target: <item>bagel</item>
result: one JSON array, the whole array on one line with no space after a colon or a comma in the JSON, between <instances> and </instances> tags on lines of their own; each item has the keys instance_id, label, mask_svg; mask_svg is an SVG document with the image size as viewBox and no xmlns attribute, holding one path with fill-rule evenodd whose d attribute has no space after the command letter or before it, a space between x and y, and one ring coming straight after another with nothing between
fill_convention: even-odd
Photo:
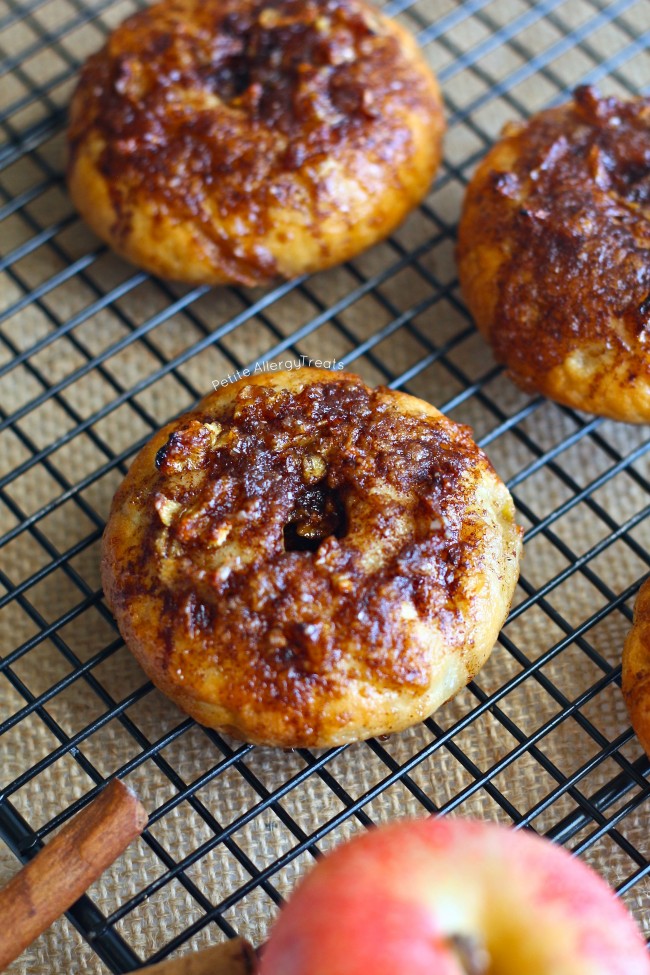
<instances>
[{"instance_id":1,"label":"bagel","mask_svg":"<svg viewBox=\"0 0 650 975\"><path fill-rule=\"evenodd\" d=\"M492 345L497 360L505 364L511 377L528 392L538 392L563 404L595 414L630 422L650 421L650 98L622 101L613 97L603 98L592 88L580 87L570 103L541 112L525 124L507 126L502 137L479 166L466 194L458 239L459 274L464 297L480 331Z\"/></svg>"},{"instance_id":2,"label":"bagel","mask_svg":"<svg viewBox=\"0 0 650 975\"><path fill-rule=\"evenodd\" d=\"M622 689L628 711L633 728L646 753L650 756L650 577L640 587L635 605L633 625L628 635L624 646L622 666Z\"/></svg>"},{"instance_id":3,"label":"bagel","mask_svg":"<svg viewBox=\"0 0 650 975\"><path fill-rule=\"evenodd\" d=\"M312 369L247 376L209 395L195 410L163 428L139 454L116 495L104 535L102 569L105 592L126 642L156 686L200 722L250 742L289 747L334 745L397 731L423 719L465 685L489 656L507 612L517 578L520 539L510 495L465 427L458 426L420 399L383 388L372 390L353 374Z\"/></svg>"},{"instance_id":4,"label":"bagel","mask_svg":"<svg viewBox=\"0 0 650 975\"><path fill-rule=\"evenodd\" d=\"M439 86L410 34L361 0L164 0L128 18L84 65L70 108L68 186L75 205L90 227L119 254L158 276L191 283L255 285L319 270L347 260L388 235L426 194L439 162L444 121Z\"/></svg>"}]
</instances>

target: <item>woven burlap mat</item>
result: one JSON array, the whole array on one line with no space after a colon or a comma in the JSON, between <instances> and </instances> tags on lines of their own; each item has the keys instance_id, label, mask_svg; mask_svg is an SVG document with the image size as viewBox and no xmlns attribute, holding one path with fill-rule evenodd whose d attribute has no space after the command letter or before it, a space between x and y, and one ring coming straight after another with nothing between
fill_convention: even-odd
<instances>
[{"instance_id":1,"label":"woven burlap mat","mask_svg":"<svg viewBox=\"0 0 650 975\"><path fill-rule=\"evenodd\" d=\"M629 623L631 597L591 625L601 609L636 584L647 569L642 550L650 548L650 520L640 518L623 538L612 532L637 517L649 500L634 473L649 476L647 456L621 472L614 465L646 440L647 430L606 422L592 435L567 442L554 460L515 484L521 508L542 520L602 476L604 481L542 531L532 532L522 570L528 589L550 586L545 597L516 615L477 682L434 715L435 724L422 725L377 745L352 745L234 831L232 841L259 871L385 780L390 782L362 808L375 823L422 811L418 789L440 808L455 799L454 813L511 822L503 801L520 814L540 807L531 824L542 833L552 829L580 805L570 788L546 807L543 802L558 783L584 767L630 728L618 685L605 676L617 665ZM123 295L110 307L96 310L75 328L0 380L0 404L9 414L61 379L65 388L0 436L0 466L10 472L103 407L107 415L10 482L6 493L16 507L0 506L1 534L52 502L56 505L2 549L4 570L16 587L79 543L79 551L0 609L3 648L12 651L83 603L84 607L16 660L11 672L37 697L117 638L109 617L97 601L99 530L123 471L108 462L232 372L235 359L246 364L357 288L360 280L348 267L333 270L244 317L241 326L143 389L136 401L110 408L116 398L260 300L261 292L215 290L193 301L103 364L68 382L70 374L187 292L148 280L130 284L134 270L101 249L95 262L16 311L2 327L17 351L28 347L123 283ZM348 364L371 383L384 381L381 362L400 375L423 361L431 347L449 345L447 360L419 370L405 387L472 425L504 479L513 477L578 431L578 421L551 403L540 404L513 429L499 423L531 402L499 373L477 395L461 396L466 381L482 380L493 361L458 305L452 242L443 232L412 266L392 271L400 251L383 243L354 262L363 279L387 271L375 293L357 295L338 315L296 343L298 352L320 358L344 357L400 314L421 306L408 329L400 329ZM606 24L587 32L592 54L560 44L563 31L595 16L589 2L559 5L545 18L516 0L487 4L495 31L480 17L453 18L457 3L430 1L416 5L424 19L451 18L447 46L434 37L425 50L443 80L452 122L446 144L446 164L428 202L431 210L414 213L395 237L400 247L413 250L457 220L463 187L450 166L471 167L472 158L516 110L535 111L555 96L552 83L575 84L627 41ZM2 309L99 247L75 217L62 183L63 139L61 126L41 138L1 176L4 189L14 197L49 183L4 224L7 252L57 220L56 247L45 241L20 259L0 286ZM30 50L2 95L8 104L25 99L14 120L16 130L32 132L68 102L73 79L63 53L79 60L102 42L97 24L115 25L132 7L125 2L100 7L94 20L75 26L82 5L54 0L39 5L2 35L7 51ZM11 801L34 829L46 824L96 785L82 767L86 759L101 776L109 776L142 753L132 728L153 742L183 723L185 717L153 690L124 710L130 726L114 717L11 792ZM0 788L8 786L60 746L46 718L71 738L141 687L146 679L123 646L90 670L96 686L80 678L53 694L42 710L26 714L0 740ZM185 800L155 822L150 834L176 862L243 815L307 767L305 755L255 748L198 791L199 811ZM164 768L151 756L125 777L152 812L228 756L236 741L221 749L198 726L190 725L163 749ZM144 960L205 913L193 892L174 879L125 916L115 928ZM634 806L635 787L606 816L632 803L613 834L604 831L582 854L616 887L638 870L629 849L649 858L648 804ZM59 920L8 969L14 975L107 970L66 919ZM100 909L109 915L165 870L159 855L141 838L89 892ZM190 866L185 875L210 903L218 903L251 879L229 846L222 844ZM232 926L258 944L277 909L268 891L257 885L225 915ZM650 82L648 53L632 54L602 86L613 93ZM573 788L590 798L622 770L612 756L601 759ZM395 782L392 772L477 708L473 721L414 766L409 779ZM307 851L270 877L274 890L285 896L313 860ZM646 933L650 934L650 886L646 877L624 895ZM600 681L599 692L531 745L519 746ZM1 676L2 718L24 709L26 698ZM486 82L520 71L512 103L491 95ZM364 826L355 816L330 831L318 846L323 851ZM525 72L525 54L540 56L557 44L550 74ZM650 28L649 9L639 1L625 14L638 32ZM520 684L522 661L534 662L563 641L561 651ZM182 952L224 937L213 923L183 945ZM0 849L0 884L18 868L15 857ZM497 32L524 16L515 44L504 44ZM484 45L478 71L453 59ZM628 761L641 756L639 744L629 735L618 752ZM481 696L506 687L497 709L481 709ZM589 821L570 842L577 845L596 831L602 822ZM63 34L50 44L39 43L35 25ZM470 123L458 115L464 105L479 99ZM49 87L48 97L28 98L30 84ZM587 555L584 568L561 577L573 560ZM58 502L69 486L84 482L77 496ZM519 747L520 753L500 771L495 767ZM432 280L441 288L441 298L431 304ZM529 598L521 586L514 605Z\"/></svg>"}]
</instances>

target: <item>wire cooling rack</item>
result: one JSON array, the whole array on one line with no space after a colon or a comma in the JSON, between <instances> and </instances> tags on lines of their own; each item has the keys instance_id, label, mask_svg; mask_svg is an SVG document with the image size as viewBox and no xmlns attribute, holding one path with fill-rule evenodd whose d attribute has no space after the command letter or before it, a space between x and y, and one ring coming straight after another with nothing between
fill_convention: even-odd
<instances>
[{"instance_id":1,"label":"wire cooling rack","mask_svg":"<svg viewBox=\"0 0 650 975\"><path fill-rule=\"evenodd\" d=\"M444 163L428 200L391 239L342 268L266 290L182 288L146 277L107 252L78 220L65 193L63 139L67 105L79 64L135 6L126 0L1 0L0 13L2 59L0 403L0 701L0 831L8 847L23 863L113 775L135 786L152 815L148 832L10 971L128 971L142 962L240 932L259 944L281 901L317 853L373 822L416 813L472 814L532 828L571 848L597 868L622 895L648 935L650 931L650 766L629 726L620 692L620 656L636 591L649 566L648 430L595 419L521 393L502 375L468 319L458 292L453 255L455 228L465 181L504 123L564 99L575 84L600 82L603 91L632 96L650 85L650 6L642 0L492 0L395 0L386 7L416 33L444 87L449 125ZM155 428L211 390L211 383L259 360L301 357L338 358L369 381L404 388L469 424L512 490L526 535L526 555L512 612L490 662L466 691L419 727L392 738L322 752L255 749L197 727L154 691L125 649L102 598L98 574L99 542L110 499L134 454ZM6 877L17 864L10 853L0 863Z\"/></svg>"}]
</instances>

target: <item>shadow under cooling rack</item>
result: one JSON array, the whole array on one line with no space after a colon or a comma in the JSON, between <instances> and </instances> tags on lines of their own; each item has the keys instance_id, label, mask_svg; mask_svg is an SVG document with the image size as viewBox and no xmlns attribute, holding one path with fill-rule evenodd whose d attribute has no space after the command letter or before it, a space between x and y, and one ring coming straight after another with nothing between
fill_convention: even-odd
<instances>
[{"instance_id":1,"label":"shadow under cooling rack","mask_svg":"<svg viewBox=\"0 0 650 975\"><path fill-rule=\"evenodd\" d=\"M259 944L280 903L315 856L360 828L403 815L434 812L476 815L534 829L573 849L615 886L650 936L649 764L629 726L620 691L620 657L636 592L650 566L649 431L584 416L519 392L497 368L468 318L458 291L454 259L455 228L466 180L504 123L563 100L575 84L599 83L604 91L633 96L650 86L650 8L642 1L398 0L385 8L416 33L444 88L449 127L442 170L426 201L392 238L341 268L269 289L183 289L136 272L102 248L73 212L63 181L65 112L80 63L134 7L130 0L6 0L0 3L1 103L0 134L0 557L0 831L10 852L24 862L111 778L118 774L139 792L152 817L144 837L9 971L22 973L77 968L118 972L236 932ZM190 406L219 380L257 361L303 356L339 359L370 382L407 389L470 426L513 492L526 537L523 569L513 608L489 663L467 689L420 726L391 738L322 752L262 750L227 739L190 722L150 686L120 640L99 588L99 541L111 498L136 451L162 423ZM0 880L16 868L11 854L0 858Z\"/></svg>"}]
</instances>

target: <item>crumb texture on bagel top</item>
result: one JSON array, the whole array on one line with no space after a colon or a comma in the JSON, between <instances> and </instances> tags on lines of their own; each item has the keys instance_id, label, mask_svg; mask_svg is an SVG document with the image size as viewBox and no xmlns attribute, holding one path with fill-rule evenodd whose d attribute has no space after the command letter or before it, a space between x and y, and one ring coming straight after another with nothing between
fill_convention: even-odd
<instances>
[{"instance_id":1,"label":"crumb texture on bagel top","mask_svg":"<svg viewBox=\"0 0 650 975\"><path fill-rule=\"evenodd\" d=\"M427 716L471 678L489 655L507 611L518 572L519 537L511 497L468 432L414 397L380 388L374 391L350 374L304 370L241 381L210 396L193 412L159 432L137 458L115 499L104 539L103 578L107 595L126 641L154 681L197 719L252 741L289 745L325 745L397 730Z\"/></svg>"},{"instance_id":2,"label":"crumb texture on bagel top","mask_svg":"<svg viewBox=\"0 0 650 975\"><path fill-rule=\"evenodd\" d=\"M341 234L346 226L354 247L366 246L374 235L385 235L426 192L439 158L443 122L439 90L412 37L361 0L164 0L128 18L84 65L71 109L69 180L71 193L86 220L119 251L139 263L156 260L140 237L143 231L157 239L162 274L253 283L301 271L299 248L306 249L305 261L326 266L347 258L348 244ZM171 266L183 231L196 268Z\"/></svg>"},{"instance_id":3,"label":"crumb texture on bagel top","mask_svg":"<svg viewBox=\"0 0 650 975\"><path fill-rule=\"evenodd\" d=\"M459 267L463 292L477 324L490 340L496 356L523 387L590 411L632 421L650 420L650 98L623 101L613 97L600 97L593 88L578 88L571 103L539 113L526 123L507 125L502 140L488 153L469 186L459 230Z\"/></svg>"}]
</instances>

